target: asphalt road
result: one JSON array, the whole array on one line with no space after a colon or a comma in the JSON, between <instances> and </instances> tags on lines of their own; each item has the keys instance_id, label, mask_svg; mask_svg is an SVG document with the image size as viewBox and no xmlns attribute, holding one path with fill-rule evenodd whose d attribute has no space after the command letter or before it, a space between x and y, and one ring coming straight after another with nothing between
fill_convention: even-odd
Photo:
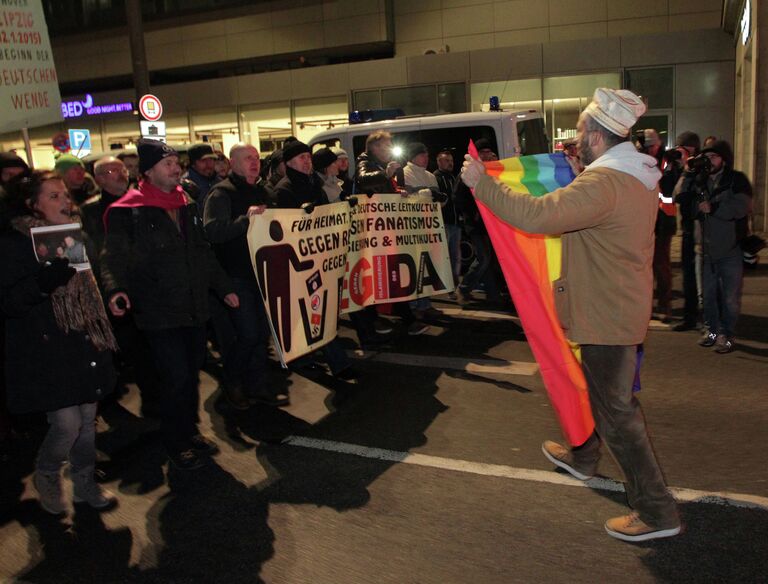
<instances>
[{"instance_id":1,"label":"asphalt road","mask_svg":"<svg viewBox=\"0 0 768 584\"><path fill-rule=\"evenodd\" d=\"M80 507L61 520L48 515L37 504L29 481L37 432L3 469L0 511L0 578L20 582L266 582L278 584L596 582L768 582L768 459L764 450L768 433L768 269L747 275L737 351L724 357L696 346L697 332L676 333L655 322L647 340L640 397L661 465L680 502L686 532L675 538L635 545L610 539L601 527L607 518L627 512L618 469L605 452L598 478L585 486L554 470L539 452L542 440L561 436L517 320L508 314L461 310L449 301L436 303L448 313L447 325L420 337L399 336L379 354L357 355L362 382L351 387L333 380L323 371L273 372L274 382L290 388L293 404L285 409L256 408L241 414L223 404L211 373L202 374L202 416L204 429L223 449L204 470L185 473L167 470L154 422L140 417L137 391L130 386L118 406L105 409L99 435L107 486L120 496L120 507L103 515ZM341 330L351 351L355 347L350 329Z\"/></svg>"}]
</instances>

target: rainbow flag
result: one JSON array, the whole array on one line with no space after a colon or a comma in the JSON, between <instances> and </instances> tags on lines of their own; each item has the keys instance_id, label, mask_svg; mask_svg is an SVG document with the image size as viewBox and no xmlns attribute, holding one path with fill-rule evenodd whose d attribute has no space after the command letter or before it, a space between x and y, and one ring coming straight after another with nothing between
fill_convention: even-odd
<instances>
[{"instance_id":1,"label":"rainbow flag","mask_svg":"<svg viewBox=\"0 0 768 584\"><path fill-rule=\"evenodd\" d=\"M583 445L594 429L586 382L581 367L578 345L569 342L562 331L555 308L552 282L560 277L561 265L561 242L559 236L529 234L513 227L497 218L486 206L476 201L497 255L528 341L539 365L545 386L567 441L573 446ZM568 184L576 177L562 153L527 156L485 163L488 174L510 187L513 191L539 197ZM469 154L477 159L476 146L470 141Z\"/></svg>"}]
</instances>

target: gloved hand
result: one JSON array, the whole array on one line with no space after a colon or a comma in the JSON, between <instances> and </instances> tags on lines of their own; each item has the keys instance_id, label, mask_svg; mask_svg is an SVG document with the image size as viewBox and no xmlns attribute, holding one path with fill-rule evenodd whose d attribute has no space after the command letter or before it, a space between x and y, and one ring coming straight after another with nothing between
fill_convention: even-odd
<instances>
[{"instance_id":1,"label":"gloved hand","mask_svg":"<svg viewBox=\"0 0 768 584\"><path fill-rule=\"evenodd\" d=\"M346 193L344 192L340 194L340 200L348 202L350 208L354 207L357 203L358 202L357 197L352 196L350 193Z\"/></svg>"},{"instance_id":2,"label":"gloved hand","mask_svg":"<svg viewBox=\"0 0 768 584\"><path fill-rule=\"evenodd\" d=\"M43 293L49 294L59 287L66 285L69 281L76 273L76 269L69 266L69 260L66 258L56 258L42 265L38 273L37 278L38 286Z\"/></svg>"},{"instance_id":3,"label":"gloved hand","mask_svg":"<svg viewBox=\"0 0 768 584\"><path fill-rule=\"evenodd\" d=\"M434 202L440 203L444 203L448 201L448 196L440 191L433 188L431 188L431 194L433 203Z\"/></svg>"}]
</instances>

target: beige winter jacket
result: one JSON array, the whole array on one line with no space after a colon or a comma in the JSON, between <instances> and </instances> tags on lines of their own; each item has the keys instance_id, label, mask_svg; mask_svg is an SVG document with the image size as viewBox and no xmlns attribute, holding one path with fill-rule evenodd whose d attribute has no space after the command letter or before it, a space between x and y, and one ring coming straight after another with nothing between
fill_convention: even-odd
<instances>
[{"instance_id":1,"label":"beige winter jacket","mask_svg":"<svg viewBox=\"0 0 768 584\"><path fill-rule=\"evenodd\" d=\"M488 176L484 176L476 186L475 195L500 219L528 233L562 234L563 253L561 278L554 283L556 309L566 336L579 344L630 345L641 343L646 335L652 306L654 228L658 206L658 193L656 189L648 189L641 181L629 174L608 168L595 168L582 173L569 185L541 197L517 193Z\"/></svg>"}]
</instances>

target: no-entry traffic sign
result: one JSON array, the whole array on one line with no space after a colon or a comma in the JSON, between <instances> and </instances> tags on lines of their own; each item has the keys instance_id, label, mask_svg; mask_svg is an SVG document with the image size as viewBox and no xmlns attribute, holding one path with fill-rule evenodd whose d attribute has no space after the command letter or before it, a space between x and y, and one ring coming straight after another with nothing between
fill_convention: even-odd
<instances>
[{"instance_id":1,"label":"no-entry traffic sign","mask_svg":"<svg viewBox=\"0 0 768 584\"><path fill-rule=\"evenodd\" d=\"M148 121L156 121L161 118L163 111L161 102L155 95L147 94L142 96L139 103L139 110L142 116Z\"/></svg>"}]
</instances>

